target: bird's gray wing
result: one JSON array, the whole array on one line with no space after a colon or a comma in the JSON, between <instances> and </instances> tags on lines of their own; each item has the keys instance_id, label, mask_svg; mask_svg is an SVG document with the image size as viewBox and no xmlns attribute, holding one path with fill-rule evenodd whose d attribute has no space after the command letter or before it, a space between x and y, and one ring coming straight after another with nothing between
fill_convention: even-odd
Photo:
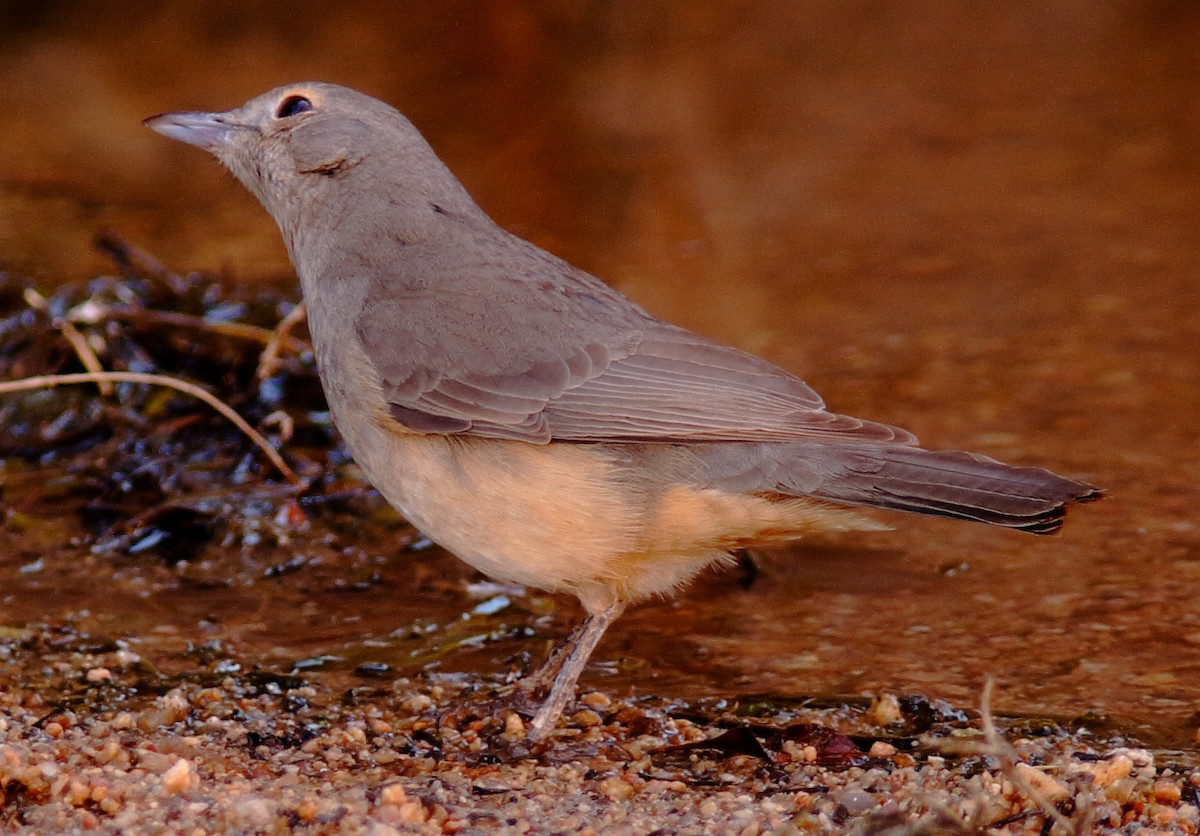
<instances>
[{"instance_id":1,"label":"bird's gray wing","mask_svg":"<svg viewBox=\"0 0 1200 836\"><path fill-rule=\"evenodd\" d=\"M675 327L659 324L645 332L635 352L611 363L600 374L546 402L541 412L554 439L581 441L775 441L833 437L862 440L895 441L911 438L905 431L828 412L819 396L800 380L764 360Z\"/></svg>"},{"instance_id":2,"label":"bird's gray wing","mask_svg":"<svg viewBox=\"0 0 1200 836\"><path fill-rule=\"evenodd\" d=\"M393 418L412 431L541 442L596 442L775 441L823 438L850 441L915 442L905 430L826 412L821 398L801 380L757 357L659 321L604 284L539 250L526 253L525 269L537 280L485 282L486 292L473 291L478 282L456 282L444 272L436 286L380 284L356 319L356 331L375 367ZM476 279L492 268L511 274L513 258L472 263L465 271Z\"/></svg>"}]
</instances>

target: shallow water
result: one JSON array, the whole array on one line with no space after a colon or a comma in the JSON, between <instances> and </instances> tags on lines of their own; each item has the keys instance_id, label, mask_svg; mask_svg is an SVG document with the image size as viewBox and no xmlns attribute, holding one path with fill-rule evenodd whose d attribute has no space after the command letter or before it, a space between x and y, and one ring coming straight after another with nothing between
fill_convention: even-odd
<instances>
[{"instance_id":1,"label":"shallow water","mask_svg":"<svg viewBox=\"0 0 1200 836\"><path fill-rule=\"evenodd\" d=\"M757 352L806 377L835 409L909 427L929 446L973 449L1017 463L1042 465L1110 489L1106 501L1075 510L1062 537L1043 539L940 520L886 517L896 530L768 555L748 590L730 573L708 575L682 598L635 608L610 633L596 659L628 661L588 672L590 683L672 696L910 691L973 705L985 674L996 675L1003 711L1072 715L1093 712L1133 719L1160 741L1194 745L1200 696L1200 531L1197 527L1200 306L1200 117L1195 47L1200 16L1188 3L1015 2L994 8L929 9L929 5L756 2L669 8L637 3L453 3L416 11L381 3L289 4L290 12L209 5L78 3L41 12L0 11L0 136L0 264L50 283L110 269L88 241L111 225L180 269L222 268L251 282L289 273L272 221L207 157L141 129L140 118L163 109L228 107L276 83L315 77L352 84L402 107L499 222L602 276L661 316ZM185 644L207 630L279 666L322 652L397 662L413 649L390 632L423 619L447 625L462 611L463 597L408 585L409 562L467 579L446 556L383 548L382 581L360 593L305 588L195 589L154 568L109 564L18 575L0 596L4 623L72 616L99 629ZM446 652L442 669L492 669L517 650L540 651L544 636ZM573 604L562 601L545 632L565 628ZM126 594L122 578L131 575L154 594Z\"/></svg>"}]
</instances>

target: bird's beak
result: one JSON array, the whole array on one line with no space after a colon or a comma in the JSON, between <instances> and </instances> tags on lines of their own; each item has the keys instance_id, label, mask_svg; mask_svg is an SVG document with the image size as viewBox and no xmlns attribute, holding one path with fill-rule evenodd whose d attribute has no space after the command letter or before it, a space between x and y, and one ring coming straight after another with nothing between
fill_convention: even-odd
<instances>
[{"instance_id":1,"label":"bird's beak","mask_svg":"<svg viewBox=\"0 0 1200 836\"><path fill-rule=\"evenodd\" d=\"M228 145L239 125L227 121L227 113L183 112L176 112L157 115L144 120L143 124L161 134L170 138L199 147L214 153Z\"/></svg>"}]
</instances>

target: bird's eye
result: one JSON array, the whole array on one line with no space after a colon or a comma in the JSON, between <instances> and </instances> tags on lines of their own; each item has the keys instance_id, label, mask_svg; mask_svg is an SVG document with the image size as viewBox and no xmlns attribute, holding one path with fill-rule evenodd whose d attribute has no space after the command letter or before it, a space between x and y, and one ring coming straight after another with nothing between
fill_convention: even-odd
<instances>
[{"instance_id":1,"label":"bird's eye","mask_svg":"<svg viewBox=\"0 0 1200 836\"><path fill-rule=\"evenodd\" d=\"M276 113L276 117L281 119L299 114L313 109L313 104L311 100L302 96L295 95L288 97L281 101Z\"/></svg>"}]
</instances>

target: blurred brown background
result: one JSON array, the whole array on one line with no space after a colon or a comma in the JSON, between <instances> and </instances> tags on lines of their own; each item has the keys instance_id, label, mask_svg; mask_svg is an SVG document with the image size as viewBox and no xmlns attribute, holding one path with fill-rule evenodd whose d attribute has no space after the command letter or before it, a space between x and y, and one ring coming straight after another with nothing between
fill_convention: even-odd
<instances>
[{"instance_id":1,"label":"blurred brown background","mask_svg":"<svg viewBox=\"0 0 1200 836\"><path fill-rule=\"evenodd\" d=\"M1110 711L1163 723L1190 740L1200 699L1200 538L1197 529L1200 282L1200 6L1166 0L1019 0L1009 3L740 0L694 4L635 1L246 3L0 2L0 266L50 284L110 269L89 243L99 229L111 226L179 269L224 269L249 281L290 274L269 217L207 156L142 129L141 118L168 109L226 109L276 84L307 79L342 82L389 100L413 119L486 209L505 225L607 279L660 315L770 357L811 381L836 408L911 427L932 447L964 447L1086 478L1112 489L1112 498L1074 514L1064 537L1043 542L941 521L893 519L898 531L839 558L781 560L771 581L739 597L714 580L675 605L645 606L617 626L611 652L647 656L660 671L680 662L647 638L671 606L678 629L717 656L715 687L788 691L916 689L970 704L986 671L997 673L1009 709ZM707 681L709 672L679 669L677 681Z\"/></svg>"}]
</instances>

